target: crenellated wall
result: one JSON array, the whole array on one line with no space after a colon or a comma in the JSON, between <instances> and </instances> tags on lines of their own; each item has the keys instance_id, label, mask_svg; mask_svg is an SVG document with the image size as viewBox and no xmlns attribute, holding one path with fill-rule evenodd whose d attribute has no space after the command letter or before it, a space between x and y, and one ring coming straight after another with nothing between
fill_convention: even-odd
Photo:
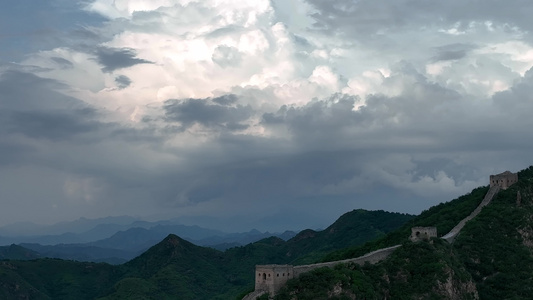
<instances>
[{"instance_id":1,"label":"crenellated wall","mask_svg":"<svg viewBox=\"0 0 533 300\"><path fill-rule=\"evenodd\" d=\"M489 190L480 204L471 214L462 220L448 233L441 238L451 243L452 243L465 225L465 224L479 214L484 206L488 205L499 191L501 186L493 185Z\"/></svg>"},{"instance_id":2,"label":"crenellated wall","mask_svg":"<svg viewBox=\"0 0 533 300\"><path fill-rule=\"evenodd\" d=\"M385 259L402 245L396 245L391 247L381 249L371 252L360 257L338 261L296 266L288 265L256 265L256 276L255 291L248 295L242 300L252 300L265 293L269 293L273 297L279 290L289 279L298 277L302 274L321 267L333 267L339 264L352 263L362 265L366 263L374 264ZM452 243L461 230L467 222L477 216L484 206L488 205L493 198L501 189L505 189L518 181L517 174L507 171L500 174L490 176L490 188L480 205L467 217L462 220L447 234L441 238ZM437 236L437 232L435 227L413 227L410 239L415 242Z\"/></svg>"},{"instance_id":3,"label":"crenellated wall","mask_svg":"<svg viewBox=\"0 0 533 300\"><path fill-rule=\"evenodd\" d=\"M318 268L325 267L329 267L331 268L339 264L349 263L353 263L363 265L367 262L373 264L383 260L389 256L396 249L402 245L396 245L394 246L377 250L364 255L360 257L349 259L337 261L321 263L307 265L295 266L293 267L294 271L294 276L297 277L301 274L312 270Z\"/></svg>"},{"instance_id":4,"label":"crenellated wall","mask_svg":"<svg viewBox=\"0 0 533 300\"><path fill-rule=\"evenodd\" d=\"M321 267L328 267L332 268L336 265L346 263L353 263L361 265L365 264L367 262L373 264L383 260L389 256L396 249L402 245L398 245L377 250L356 258L337 261L297 266L287 265L256 265L256 275L255 292L267 292L271 295L275 295L279 290L289 279L298 277L302 274Z\"/></svg>"}]
</instances>

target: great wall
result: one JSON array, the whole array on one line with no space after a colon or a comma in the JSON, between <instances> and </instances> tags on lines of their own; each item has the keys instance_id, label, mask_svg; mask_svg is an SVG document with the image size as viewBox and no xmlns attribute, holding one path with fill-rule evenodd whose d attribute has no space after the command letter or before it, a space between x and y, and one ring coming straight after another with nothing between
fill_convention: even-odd
<instances>
[{"instance_id":1,"label":"great wall","mask_svg":"<svg viewBox=\"0 0 533 300\"><path fill-rule=\"evenodd\" d=\"M367 263L374 264L385 259L402 245L395 245L393 246L377 250L356 258L342 260L322 263L296 266L288 265L256 265L255 288L253 292L245 296L242 300L254 300L267 292L270 297L274 296L287 281L311 270L323 267L333 267L338 264L353 263L360 265ZM481 212L482 208L489 204L497 193L502 189L504 190L519 180L517 174L507 171L500 174L490 176L490 188L482 201L471 214L462 220L449 232L440 238L452 243L465 225L469 221L475 217ZM414 242L421 240L429 239L433 237L437 237L437 231L435 227L413 227L411 235L409 239Z\"/></svg>"}]
</instances>

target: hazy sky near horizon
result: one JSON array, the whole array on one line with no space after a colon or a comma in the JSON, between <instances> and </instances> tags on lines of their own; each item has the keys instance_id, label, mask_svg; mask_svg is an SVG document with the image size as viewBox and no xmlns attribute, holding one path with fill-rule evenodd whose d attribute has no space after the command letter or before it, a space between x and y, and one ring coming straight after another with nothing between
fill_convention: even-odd
<instances>
[{"instance_id":1,"label":"hazy sky near horizon","mask_svg":"<svg viewBox=\"0 0 533 300\"><path fill-rule=\"evenodd\" d=\"M112 215L129 215L152 219L177 218L186 223L228 230L273 230L324 227L346 211L358 208L416 213L440 202L450 200L488 182L488 175L508 170L517 171L532 165L533 91L533 5L530 1L416 0L149 0L5 0L0 5L0 225L21 221L44 223Z\"/></svg>"}]
</instances>

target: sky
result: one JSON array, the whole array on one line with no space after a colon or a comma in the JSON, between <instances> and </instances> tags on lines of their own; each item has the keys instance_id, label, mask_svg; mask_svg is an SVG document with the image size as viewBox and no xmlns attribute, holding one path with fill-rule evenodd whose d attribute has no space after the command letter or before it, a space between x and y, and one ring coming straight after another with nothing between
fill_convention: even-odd
<instances>
[{"instance_id":1,"label":"sky","mask_svg":"<svg viewBox=\"0 0 533 300\"><path fill-rule=\"evenodd\" d=\"M422 0L88 0L7 0L0 2L0 225L18 222L51 223L82 218L129 215L149 220L168 219L229 231L325 228L343 213L358 208L416 214L440 202L451 200L489 182L489 175L509 170L515 172L532 165L533 89L533 3L525 0L454 0L444 1Z\"/></svg>"}]
</instances>

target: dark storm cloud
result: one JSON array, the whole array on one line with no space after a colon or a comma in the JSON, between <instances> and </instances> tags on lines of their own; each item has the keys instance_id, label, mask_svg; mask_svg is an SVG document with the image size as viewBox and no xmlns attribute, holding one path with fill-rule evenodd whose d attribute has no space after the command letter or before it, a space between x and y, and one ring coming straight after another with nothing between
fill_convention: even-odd
<instances>
[{"instance_id":1,"label":"dark storm cloud","mask_svg":"<svg viewBox=\"0 0 533 300\"><path fill-rule=\"evenodd\" d=\"M124 75L120 75L115 78L115 82L120 90L126 88L131 85L132 82L130 78Z\"/></svg>"},{"instance_id":2,"label":"dark storm cloud","mask_svg":"<svg viewBox=\"0 0 533 300\"><path fill-rule=\"evenodd\" d=\"M507 25L515 25L528 30L533 24L529 16L533 13L533 7L522 1L508 1L504 2L495 0L481 2L473 0L453 0L442 2L430 2L422 0L404 0L396 1L392 5L390 1L382 0L373 1L369 0L335 0L331 1L311 0L305 0L317 10L311 15L316 21L315 28L335 34L340 33L351 36L359 36L381 34L387 31L398 31L410 27L415 29L431 25L447 26L452 25L458 25L460 30L466 30L472 21L483 22L487 21Z\"/></svg>"},{"instance_id":3,"label":"dark storm cloud","mask_svg":"<svg viewBox=\"0 0 533 300\"><path fill-rule=\"evenodd\" d=\"M271 31L273 23L293 18L295 10L286 9L286 19L276 20L276 10L245 29L231 25L207 33L197 31L213 18L197 19L202 4L158 8L157 12L138 11L125 18L108 19L101 27L70 21L69 28L52 27L40 32L43 22L33 22L32 17L43 11L43 15L54 18L55 12L48 3L81 4L66 0L41 1L18 25L12 25L13 18L0 18L0 28L15 28L17 38L0 36L7 48L1 51L14 51L22 33L32 37L43 32L43 42L36 38L22 47L45 51L51 45L67 55L55 54L39 67L28 67L2 73L0 80L0 191L11 189L15 199L22 199L24 204L16 204L18 217L37 218L46 210L56 218L69 218L81 215L140 214L167 212L174 217L203 216L212 227L214 218L221 217L220 226L234 224L235 228L313 226L328 214L332 219L353 208L384 209L415 213L436 203L448 200L486 182L486 175L508 169L515 171L528 165L532 145L530 137L533 85L530 75L515 81L513 88L490 97L464 91L469 85L453 84L457 74L427 75L423 70L428 62L448 61L473 68L485 66L483 77L475 73L470 77L486 90L498 75L504 74L503 87L519 76L506 61L497 61L502 55L491 43L523 41L514 34L499 40L491 35L492 26L500 26L493 34L501 34L503 26L513 33L514 26L531 29L531 4L517 1L489 1L360 0L307 1L314 9L315 28L328 33L325 37L303 28L297 34L290 31L310 23L307 17L286 23L284 30L289 38L285 56L259 55L266 60L258 72L251 64L243 65L243 53L230 45L218 45L228 34L237 41L239 36L258 28L273 46L279 37ZM169 100L160 106L144 96L113 111L102 112L66 94L89 95L87 101L113 106L112 99L125 96L118 89L143 87L125 75L113 74L115 88L109 88L109 76L91 76L82 84L73 76L72 87L34 74L62 78L76 73L62 69L83 67L61 57L78 57L75 53L90 54L106 73L150 62L139 56L135 49L101 47L111 41L118 46L122 32L172 35L205 39L214 49L211 58L216 69L238 67L239 71L228 75L233 88L216 83L190 89L192 96L229 91L233 93L214 98ZM313 101L297 95L287 100L291 86L299 85L311 95L316 84L306 85L317 62L328 66L340 79L339 90L356 83L357 75L380 68L387 69L370 90L383 92L358 97L341 93L325 96L325 87ZM294 66L294 74L281 74L280 84L254 88L241 84L255 74L275 73L279 64ZM329 53L328 60L308 58L315 49ZM84 83L99 83L92 93L85 93ZM104 122L106 118L123 118L124 125ZM171 64L157 64L166 72L176 74ZM25 196L18 193L30 184L33 192ZM367 57L375 57L376 64L365 67ZM131 122L134 106L136 116L145 122ZM2 217L17 214L4 208ZM148 85L154 94L162 85ZM494 50L498 59L482 54ZM250 226L236 220L247 216ZM17 4L29 6L33 1L21 0ZM38 61L45 56L36 55L27 61ZM453 66L443 72L464 70ZM32 202L40 208L28 212ZM52 64L58 71L44 70ZM371 51L359 55L361 47ZM0 9L0 17L10 11ZM351 52L358 60L350 60Z\"/></svg>"},{"instance_id":4,"label":"dark storm cloud","mask_svg":"<svg viewBox=\"0 0 533 300\"><path fill-rule=\"evenodd\" d=\"M8 140L8 138L2 134L3 141L0 141L0 166L4 166L13 165L18 166L23 164L27 164L30 160L37 152L35 148L27 145L22 142L14 140L15 139Z\"/></svg>"},{"instance_id":5,"label":"dark storm cloud","mask_svg":"<svg viewBox=\"0 0 533 300\"><path fill-rule=\"evenodd\" d=\"M323 196L322 187L358 176L361 170L357 165L363 158L358 152L340 151L327 152L287 153L282 151L273 156L269 155L262 157L258 155L250 159L242 159L236 162L218 163L216 168L207 168L193 171L189 179L179 179L185 186L175 186L170 194L180 195L180 198L172 199L178 203L186 201L188 205L206 202L221 198L232 205L228 208L237 210L241 207L256 206L260 209L265 206L284 207L291 207L296 208L306 203L306 198ZM259 146L262 145L266 148L271 148L267 143L272 141L265 140L259 143L250 141L249 147L255 144L259 147L235 148L238 152L231 155L249 157L253 151L264 153Z\"/></svg>"},{"instance_id":6,"label":"dark storm cloud","mask_svg":"<svg viewBox=\"0 0 533 300\"><path fill-rule=\"evenodd\" d=\"M64 95L56 90L66 87L54 80L41 78L33 74L18 70L10 70L0 74L0 163L3 167L18 170L25 168L27 174L32 174L41 168L48 168L52 170L71 169L83 162L82 158L74 159L75 163L69 160L83 154L68 150L77 147L92 145L106 135L102 132L110 125L98 121L98 113L80 100ZM12 185L8 188L17 189L26 187L26 181L20 181L20 186ZM43 195L48 193L51 189L41 191ZM0 176L7 174L0 172Z\"/></svg>"},{"instance_id":7,"label":"dark storm cloud","mask_svg":"<svg viewBox=\"0 0 533 300\"><path fill-rule=\"evenodd\" d=\"M411 100L406 97L391 98L379 95L369 100L363 111L353 111L354 100L347 96L343 99L317 101L300 108L282 108L276 113L268 116L277 118L274 122L263 120L266 126L285 126L291 131L291 138L287 139L243 137L239 140L219 140L216 144L233 157L243 157L236 163L218 163L216 168L206 168L194 176L194 182L183 189L177 189L173 192L185 191L181 197L192 203L201 203L222 197L236 206L244 205L248 200L260 207L266 201L276 207L294 207L309 204L310 199L334 199L339 206L349 207L350 203L355 207L378 208L381 204L392 210L406 211L399 190L409 191L403 195L409 199L409 207L417 201L435 204L458 192L463 185L474 187L476 183L467 183L480 174L478 169L467 167L455 159L453 152L459 152L463 156L477 156L488 149L504 151L510 147L526 151L531 145L520 145L514 137L503 138L507 146L498 148L491 140L493 135L482 135L487 122L482 114L468 113L470 118L481 123L479 127L463 128L461 122L457 124L441 111L422 105L428 95L436 96L439 89L428 85L418 99ZM439 171L451 178L451 184L441 188ZM421 108L412 113L410 103L419 103ZM422 199L431 195L438 191L441 198ZM378 196L375 191L377 187L389 191ZM450 97L445 94L435 102L449 101ZM432 158L428 160L427 153L441 153ZM513 165L507 162L500 162L496 168L501 165ZM507 129L500 129L497 134L503 133ZM373 199L373 203L368 202L365 198Z\"/></svg>"},{"instance_id":8,"label":"dark storm cloud","mask_svg":"<svg viewBox=\"0 0 533 300\"><path fill-rule=\"evenodd\" d=\"M469 52L476 48L476 45L464 44L450 44L452 45L447 45L435 48L437 54L431 60L435 62L441 61L458 60L463 58L468 55Z\"/></svg>"},{"instance_id":9,"label":"dark storm cloud","mask_svg":"<svg viewBox=\"0 0 533 300\"><path fill-rule=\"evenodd\" d=\"M235 104L238 100L238 98L236 95L232 94L228 94L222 96L213 98L212 101L218 104L222 105L227 106Z\"/></svg>"},{"instance_id":10,"label":"dark storm cloud","mask_svg":"<svg viewBox=\"0 0 533 300\"><path fill-rule=\"evenodd\" d=\"M482 107L477 107L454 91L428 81L421 75L409 72L392 74L384 84L398 85L403 81L408 86L401 95L391 97L378 94L368 96L364 105L356 110L352 109L359 99L345 95L335 95L328 99L313 101L303 106L283 106L275 113L263 114L262 123L269 128L286 128L290 134L291 146L300 150L302 155L307 151L324 152L321 169L336 179L324 185L340 186L354 176L371 178L369 182L399 189L404 187L420 195L429 195L433 189L452 190L459 189L478 176L481 169L488 168L498 169L514 165L521 167L509 154L514 152L525 153L533 145L530 140L524 139L531 122L525 115L533 109L530 94L533 89L532 81L527 77L507 92L498 93L494 97L495 106L490 105L488 100ZM329 164L327 158L349 152L343 159L347 162L354 162L351 172L344 173L336 164ZM457 160L456 152L477 162L466 167L461 160ZM507 115L516 116L521 121L511 123L503 121ZM483 161L493 156L505 159L486 165ZM500 118L502 122L492 122ZM317 161L322 159L317 155Z\"/></svg>"},{"instance_id":11,"label":"dark storm cloud","mask_svg":"<svg viewBox=\"0 0 533 300\"><path fill-rule=\"evenodd\" d=\"M94 114L85 110L75 110L73 111L16 111L9 113L0 113L0 121L5 131L9 134L22 134L28 137L37 139L66 140L81 134L98 130L101 125L99 122L88 120L87 116Z\"/></svg>"},{"instance_id":12,"label":"dark storm cloud","mask_svg":"<svg viewBox=\"0 0 533 300\"><path fill-rule=\"evenodd\" d=\"M111 72L115 70L130 67L139 64L150 64L154 63L143 59L136 58L136 54L135 50L128 48L119 48L99 47L96 52L96 59L98 63L104 66L102 70L105 72Z\"/></svg>"},{"instance_id":13,"label":"dark storm cloud","mask_svg":"<svg viewBox=\"0 0 533 300\"><path fill-rule=\"evenodd\" d=\"M238 104L234 106L228 106L232 101L233 95L229 95L211 99L198 99L170 100L166 101L164 107L165 117L166 121L181 123L182 130L188 128L195 124L200 124L209 127L213 127L226 128L231 130L242 129L248 127L240 122L246 121L252 116L253 112L252 107Z\"/></svg>"},{"instance_id":14,"label":"dark storm cloud","mask_svg":"<svg viewBox=\"0 0 533 300\"><path fill-rule=\"evenodd\" d=\"M58 181L74 178L87 178L91 182L97 182L98 186L107 187L100 196L93 200L100 203L107 193L119 195L133 186L142 186L143 182L149 182L153 174L140 171L139 166L132 163L139 153L132 149L145 143L157 145L162 142L157 133L150 129L138 129L102 121L102 116L99 111L77 99L57 92L65 86L56 81L39 77L35 75L15 70L2 73L0 77L0 164L20 168L25 167L28 173L38 173L45 169L54 174L68 177L58 179ZM58 190L57 185L44 192ZM61 184L58 193L63 193Z\"/></svg>"},{"instance_id":15,"label":"dark storm cloud","mask_svg":"<svg viewBox=\"0 0 533 300\"><path fill-rule=\"evenodd\" d=\"M65 88L65 85L55 80L42 78L31 73L14 69L6 71L0 75L0 107L6 109L28 109L32 108L43 109L48 109L52 107L60 107L64 105L68 107L72 107L72 105L81 106L82 102L79 100L71 98L55 91L57 89Z\"/></svg>"},{"instance_id":16,"label":"dark storm cloud","mask_svg":"<svg viewBox=\"0 0 533 300\"><path fill-rule=\"evenodd\" d=\"M291 36L294 42L299 45L305 47L310 47L311 45L311 44L307 39L303 37L298 35L292 34Z\"/></svg>"},{"instance_id":17,"label":"dark storm cloud","mask_svg":"<svg viewBox=\"0 0 533 300\"><path fill-rule=\"evenodd\" d=\"M23 58L27 53L40 51L55 48L62 45L68 45L72 43L69 32L84 26L93 26L101 23L104 19L95 14L89 13L81 9L81 4L77 1L52 0L46 1L18 0L20 1L3 1L0 5L0 42L2 46L0 50L0 61L16 61Z\"/></svg>"},{"instance_id":18,"label":"dark storm cloud","mask_svg":"<svg viewBox=\"0 0 533 300\"><path fill-rule=\"evenodd\" d=\"M96 111L77 99L66 96L56 91L56 89L64 87L61 83L50 79L45 79L32 74L19 71L7 71L0 76L0 121L1 127L0 132L4 135L10 135L17 134L36 139L67 140L84 133L98 131L103 124L97 121L98 115Z\"/></svg>"},{"instance_id":19,"label":"dark storm cloud","mask_svg":"<svg viewBox=\"0 0 533 300\"><path fill-rule=\"evenodd\" d=\"M530 113L533 109L533 68L526 72L524 76L519 80L509 89L501 92L495 93L492 98L494 104L502 113L507 112L515 118L521 121L525 118L529 118ZM509 123L502 120L500 126L512 130L510 121ZM502 131L496 125L491 130ZM520 130L523 128L517 128L514 130Z\"/></svg>"}]
</instances>

